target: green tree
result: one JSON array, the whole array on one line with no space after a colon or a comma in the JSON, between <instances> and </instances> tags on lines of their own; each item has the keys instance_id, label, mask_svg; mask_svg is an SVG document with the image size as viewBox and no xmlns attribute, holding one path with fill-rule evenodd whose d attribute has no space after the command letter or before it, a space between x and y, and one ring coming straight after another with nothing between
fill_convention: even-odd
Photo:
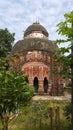
<instances>
[{"instance_id":1,"label":"green tree","mask_svg":"<svg viewBox=\"0 0 73 130\"><path fill-rule=\"evenodd\" d=\"M67 120L71 120L71 114L72 108L70 107L72 107L71 103L68 103L64 108L64 114Z\"/></svg>"},{"instance_id":2,"label":"green tree","mask_svg":"<svg viewBox=\"0 0 73 130\"><path fill-rule=\"evenodd\" d=\"M8 29L6 28L4 29L0 29L0 70L7 70L9 67L8 60L8 56L12 48L12 44L14 43L15 37L14 39L15 33L10 33Z\"/></svg>"},{"instance_id":3,"label":"green tree","mask_svg":"<svg viewBox=\"0 0 73 130\"><path fill-rule=\"evenodd\" d=\"M14 33L12 34L7 30L9 29L2 30L4 29L0 29L0 118L2 122L3 128L3 130L8 130L8 124L12 116L11 114L13 114L14 117L15 115L15 114L19 109L20 111L19 107L20 108L23 106L27 105L27 104L30 100L33 94L33 89L30 87L29 86L27 82L27 77L24 76L21 71L16 71L15 69L11 71L9 68L9 61L8 56L12 48L12 44L14 40Z\"/></svg>"},{"instance_id":4,"label":"green tree","mask_svg":"<svg viewBox=\"0 0 73 130\"><path fill-rule=\"evenodd\" d=\"M5 57L9 52L10 54L11 48L12 50L12 45L15 39L14 38L15 33L14 35L14 33L10 33L8 29L6 28L4 29L0 29L0 57Z\"/></svg>"},{"instance_id":5,"label":"green tree","mask_svg":"<svg viewBox=\"0 0 73 130\"><path fill-rule=\"evenodd\" d=\"M72 97L71 101L72 109L71 116L72 114L71 118L72 124L72 130L73 128L73 11L67 14L64 14L65 21L64 19L64 21L59 23L57 26L58 29L57 30L58 34L65 37L65 38L60 39L56 41L58 43L56 44L67 43L70 45L66 47L61 47L58 51L56 55L56 58L59 63L60 66L61 64L61 71L62 69L61 73L64 77L68 77L71 78L71 83L72 93ZM66 55L64 54L69 53Z\"/></svg>"},{"instance_id":6,"label":"green tree","mask_svg":"<svg viewBox=\"0 0 73 130\"><path fill-rule=\"evenodd\" d=\"M20 72L17 72L13 70L12 72L10 71L2 71L4 70L0 71L0 117L2 122L3 128L3 130L8 130L8 124L11 118L13 112L13 116L15 116L15 112L16 114L18 110L20 110L21 107L27 105L31 98L33 94L33 89L31 89L26 81L26 77L19 71Z\"/></svg>"}]
</instances>

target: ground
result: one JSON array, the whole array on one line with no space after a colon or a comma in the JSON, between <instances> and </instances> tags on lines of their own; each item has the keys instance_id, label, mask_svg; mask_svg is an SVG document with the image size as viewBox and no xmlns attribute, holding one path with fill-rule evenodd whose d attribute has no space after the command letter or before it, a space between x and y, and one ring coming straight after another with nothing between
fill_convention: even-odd
<instances>
[{"instance_id":1,"label":"ground","mask_svg":"<svg viewBox=\"0 0 73 130\"><path fill-rule=\"evenodd\" d=\"M71 95L67 93L65 93L64 96L52 96L44 95L46 96L42 95L37 95L33 96L32 100L34 101L41 100L54 101L60 101L58 102L62 101L71 102Z\"/></svg>"}]
</instances>

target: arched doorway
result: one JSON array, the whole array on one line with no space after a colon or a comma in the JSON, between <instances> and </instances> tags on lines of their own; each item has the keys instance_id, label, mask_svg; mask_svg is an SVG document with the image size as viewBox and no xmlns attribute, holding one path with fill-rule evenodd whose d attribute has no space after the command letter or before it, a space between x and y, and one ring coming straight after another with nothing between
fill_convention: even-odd
<instances>
[{"instance_id":1,"label":"arched doorway","mask_svg":"<svg viewBox=\"0 0 73 130\"><path fill-rule=\"evenodd\" d=\"M47 78L44 78L43 85L45 94L46 92L47 94L48 88L48 82Z\"/></svg>"},{"instance_id":2,"label":"arched doorway","mask_svg":"<svg viewBox=\"0 0 73 130\"><path fill-rule=\"evenodd\" d=\"M38 82L38 78L36 77L35 76L33 84L34 86L35 92L38 92L38 86L39 88Z\"/></svg>"}]
</instances>

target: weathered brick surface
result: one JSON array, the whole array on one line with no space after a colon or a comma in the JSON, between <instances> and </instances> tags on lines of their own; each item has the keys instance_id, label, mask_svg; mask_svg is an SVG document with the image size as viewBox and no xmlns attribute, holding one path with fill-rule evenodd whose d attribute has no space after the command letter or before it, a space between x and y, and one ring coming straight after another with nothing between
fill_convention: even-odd
<instances>
[{"instance_id":1,"label":"weathered brick surface","mask_svg":"<svg viewBox=\"0 0 73 130\"><path fill-rule=\"evenodd\" d=\"M43 26L36 22L37 23L34 23L27 28L24 34L24 38L23 40L19 40L15 45L12 50L11 55L12 55L10 61L10 69L12 69L14 68L18 70L21 69L26 76L27 74L30 86L33 86L35 90L38 94L45 94L54 96L63 95L63 88L60 77L51 72L53 71L51 70L55 70L60 69L55 66L55 62L56 62L53 58L53 56L55 52L58 47L54 44L48 38L49 35L47 31Z\"/></svg>"}]
</instances>

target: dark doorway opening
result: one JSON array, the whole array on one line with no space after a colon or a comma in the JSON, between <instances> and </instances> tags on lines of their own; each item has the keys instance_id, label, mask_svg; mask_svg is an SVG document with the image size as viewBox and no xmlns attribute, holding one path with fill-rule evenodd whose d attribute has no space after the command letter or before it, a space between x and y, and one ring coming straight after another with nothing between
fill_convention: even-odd
<instances>
[{"instance_id":1,"label":"dark doorway opening","mask_svg":"<svg viewBox=\"0 0 73 130\"><path fill-rule=\"evenodd\" d=\"M33 84L34 86L35 92L38 92L38 86L39 88L38 83L38 78L36 77L35 76Z\"/></svg>"},{"instance_id":2,"label":"dark doorway opening","mask_svg":"<svg viewBox=\"0 0 73 130\"><path fill-rule=\"evenodd\" d=\"M44 92L47 93L48 89L48 82L47 78L44 78L43 87L44 85Z\"/></svg>"}]
</instances>

